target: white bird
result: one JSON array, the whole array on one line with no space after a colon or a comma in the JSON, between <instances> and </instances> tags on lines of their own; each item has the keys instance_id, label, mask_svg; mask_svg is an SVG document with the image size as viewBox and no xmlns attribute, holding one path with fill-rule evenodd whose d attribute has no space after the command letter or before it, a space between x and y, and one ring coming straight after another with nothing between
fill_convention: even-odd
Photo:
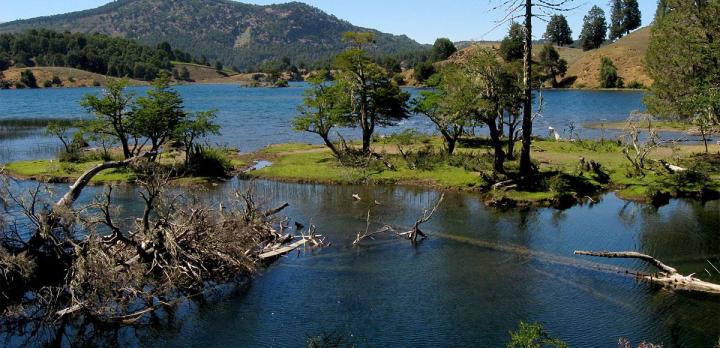
<instances>
[{"instance_id":1,"label":"white bird","mask_svg":"<svg viewBox=\"0 0 720 348\"><path fill-rule=\"evenodd\" d=\"M359 201L361 200L361 196L360 198L359 194L353 194L352 196L354 200Z\"/></svg>"},{"instance_id":2,"label":"white bird","mask_svg":"<svg viewBox=\"0 0 720 348\"><path fill-rule=\"evenodd\" d=\"M549 136L554 137L555 141L559 141L561 139L559 133L552 127L548 127L549 135Z\"/></svg>"}]
</instances>

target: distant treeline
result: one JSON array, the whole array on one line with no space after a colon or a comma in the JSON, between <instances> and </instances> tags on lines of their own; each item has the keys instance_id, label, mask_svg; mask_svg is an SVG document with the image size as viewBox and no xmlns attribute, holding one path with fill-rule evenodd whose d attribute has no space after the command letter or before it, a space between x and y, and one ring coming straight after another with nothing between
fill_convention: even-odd
<instances>
[{"instance_id":1,"label":"distant treeline","mask_svg":"<svg viewBox=\"0 0 720 348\"><path fill-rule=\"evenodd\" d=\"M39 29L16 34L0 34L0 72L12 66L19 67L48 66L76 68L100 74L118 77L128 77L144 80L151 80L157 77L159 71L172 69L171 61L191 62L192 58L190 54L177 49L172 49L170 45L164 42L154 47L145 46L124 38L112 37L103 34L61 33L44 29Z\"/></svg>"}]
</instances>

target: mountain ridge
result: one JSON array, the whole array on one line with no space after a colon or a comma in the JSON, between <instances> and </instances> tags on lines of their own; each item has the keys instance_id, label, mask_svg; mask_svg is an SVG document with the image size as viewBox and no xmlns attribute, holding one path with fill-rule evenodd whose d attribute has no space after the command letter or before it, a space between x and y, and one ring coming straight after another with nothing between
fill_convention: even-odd
<instances>
[{"instance_id":1,"label":"mountain ridge","mask_svg":"<svg viewBox=\"0 0 720 348\"><path fill-rule=\"evenodd\" d=\"M404 35L394 35L367 28L356 26L312 6L299 2L293 2L270 5L257 5L227 0L118 0L96 8L56 15L13 21L0 24L0 33L45 28L56 30L89 33L96 32L113 36L121 36L153 46L166 41L174 47L189 52L198 57L204 55L210 60L218 60L229 66L234 66L244 70L256 69L264 62L289 57L294 64L310 64L327 61L347 46L341 39L342 32L353 31L369 31L375 33L376 43L373 49L377 54L405 56L427 49L428 45L422 45Z\"/></svg>"}]
</instances>

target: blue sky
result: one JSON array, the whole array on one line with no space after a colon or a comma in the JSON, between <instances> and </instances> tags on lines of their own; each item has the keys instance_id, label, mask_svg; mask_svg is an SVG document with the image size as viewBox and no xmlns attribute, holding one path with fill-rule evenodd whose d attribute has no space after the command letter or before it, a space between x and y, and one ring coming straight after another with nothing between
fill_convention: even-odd
<instances>
[{"instance_id":1,"label":"blue sky","mask_svg":"<svg viewBox=\"0 0 720 348\"><path fill-rule=\"evenodd\" d=\"M422 43L431 43L438 37L449 37L452 41L470 40L496 40L504 37L507 25L498 26L498 22L506 14L500 10L491 9L504 1L500 0L307 0L303 1L339 18L347 20L356 25L372 28L395 34L405 34ZM64 13L97 7L111 1L104 0L0 0L0 22ZM609 0L574 0L572 5L579 7L566 13L575 37L579 34L583 17L594 4L604 9L609 18ZM652 22L657 0L638 0L643 14L643 26ZM534 22L536 36L540 38L545 28L545 23L539 19ZM269 4L283 2L278 0L249 0L244 2L260 4Z\"/></svg>"}]
</instances>

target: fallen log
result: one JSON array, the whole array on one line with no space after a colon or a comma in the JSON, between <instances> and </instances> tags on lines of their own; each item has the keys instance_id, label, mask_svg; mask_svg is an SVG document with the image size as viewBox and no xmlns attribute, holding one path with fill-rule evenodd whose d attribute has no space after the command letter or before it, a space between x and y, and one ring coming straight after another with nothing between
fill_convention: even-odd
<instances>
[{"instance_id":1,"label":"fallen log","mask_svg":"<svg viewBox=\"0 0 720 348\"><path fill-rule=\"evenodd\" d=\"M302 246L312 239L303 238L299 240L292 243L288 245L278 247L267 252L261 254L257 257L261 260L264 260L273 258L281 255L286 254Z\"/></svg>"},{"instance_id":2,"label":"fallen log","mask_svg":"<svg viewBox=\"0 0 720 348\"><path fill-rule=\"evenodd\" d=\"M693 277L694 273L686 276L681 274L674 268L667 265L651 256L636 252L579 251L575 251L574 255L583 255L596 257L615 258L626 258L639 259L651 264L661 270L661 272L654 274L635 273L638 278L653 284L661 285L665 288L675 290L720 294L720 284L711 283Z\"/></svg>"}]
</instances>

